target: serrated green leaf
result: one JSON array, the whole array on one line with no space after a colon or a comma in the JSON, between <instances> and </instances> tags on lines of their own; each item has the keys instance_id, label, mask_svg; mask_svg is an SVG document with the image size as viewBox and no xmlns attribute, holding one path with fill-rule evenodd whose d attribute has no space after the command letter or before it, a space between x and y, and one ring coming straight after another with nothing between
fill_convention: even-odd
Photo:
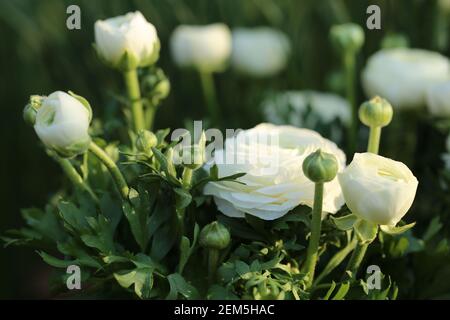
<instances>
[{"instance_id":1,"label":"serrated green leaf","mask_svg":"<svg viewBox=\"0 0 450 320\"><path fill-rule=\"evenodd\" d=\"M191 300L198 299L199 295L197 289L186 281L179 273L175 273L168 276L167 279L169 281L170 289L169 293L166 298L168 300L173 300L177 299L179 293L186 299Z\"/></svg>"}]
</instances>

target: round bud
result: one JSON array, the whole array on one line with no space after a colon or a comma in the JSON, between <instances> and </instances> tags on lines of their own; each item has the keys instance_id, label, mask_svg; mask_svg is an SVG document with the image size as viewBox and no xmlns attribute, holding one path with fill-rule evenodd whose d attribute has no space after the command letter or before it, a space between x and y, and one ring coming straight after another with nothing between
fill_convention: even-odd
<instances>
[{"instance_id":1,"label":"round bud","mask_svg":"<svg viewBox=\"0 0 450 320\"><path fill-rule=\"evenodd\" d=\"M148 130L141 130L138 135L136 141L136 147L139 151L148 155L152 155L152 152L151 148L156 146L158 142L155 134Z\"/></svg>"},{"instance_id":2,"label":"round bud","mask_svg":"<svg viewBox=\"0 0 450 320\"><path fill-rule=\"evenodd\" d=\"M386 100L376 96L370 100L365 102L360 106L359 111L359 117L362 123L369 127L382 127L386 126L391 122L393 115L393 109L390 103Z\"/></svg>"},{"instance_id":3,"label":"round bud","mask_svg":"<svg viewBox=\"0 0 450 320\"><path fill-rule=\"evenodd\" d=\"M322 183L331 181L335 178L338 170L338 164L336 158L333 154L326 153L321 151L321 148L306 157L304 161L302 166L304 174L312 181L316 183Z\"/></svg>"},{"instance_id":4,"label":"round bud","mask_svg":"<svg viewBox=\"0 0 450 320\"><path fill-rule=\"evenodd\" d=\"M166 98L169 94L171 89L170 82L167 77L164 73L162 69L157 68L154 72L148 75L143 78L143 90L144 94L153 100L153 103L158 104L162 100Z\"/></svg>"},{"instance_id":5,"label":"round bud","mask_svg":"<svg viewBox=\"0 0 450 320\"><path fill-rule=\"evenodd\" d=\"M352 23L345 23L347 24L336 25L332 27L330 31L330 35L332 43L338 51L343 53L347 52L351 52L355 53L360 50L364 43L364 38L365 38L363 29L359 25Z\"/></svg>"},{"instance_id":6,"label":"round bud","mask_svg":"<svg viewBox=\"0 0 450 320\"><path fill-rule=\"evenodd\" d=\"M257 286L253 288L253 296L255 300L284 300L285 295L283 290L282 292L278 286L278 285L269 279L260 282Z\"/></svg>"},{"instance_id":7,"label":"round bud","mask_svg":"<svg viewBox=\"0 0 450 320\"><path fill-rule=\"evenodd\" d=\"M210 249L222 250L226 248L229 244L231 240L229 230L219 222L215 221L203 227L203 228L200 234L199 242L201 246Z\"/></svg>"},{"instance_id":8,"label":"round bud","mask_svg":"<svg viewBox=\"0 0 450 320\"><path fill-rule=\"evenodd\" d=\"M388 34L382 39L381 46L383 49L402 48L408 48L409 46L409 41L407 37L401 34L391 33L389 34Z\"/></svg>"}]
</instances>

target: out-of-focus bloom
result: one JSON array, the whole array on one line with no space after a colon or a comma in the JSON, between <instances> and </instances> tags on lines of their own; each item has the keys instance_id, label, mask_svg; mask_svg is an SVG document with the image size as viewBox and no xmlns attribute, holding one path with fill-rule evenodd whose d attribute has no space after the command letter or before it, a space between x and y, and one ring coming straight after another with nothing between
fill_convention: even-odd
<instances>
[{"instance_id":1,"label":"out-of-focus bloom","mask_svg":"<svg viewBox=\"0 0 450 320\"><path fill-rule=\"evenodd\" d=\"M449 81L431 86L428 88L426 93L427 105L429 111L432 115L440 117L450 117L450 81Z\"/></svg>"},{"instance_id":2,"label":"out-of-focus bloom","mask_svg":"<svg viewBox=\"0 0 450 320\"><path fill-rule=\"evenodd\" d=\"M134 12L128 13L126 15L110 18L106 20L98 20L95 24L95 42L97 51L99 55L105 62L114 67L124 70L147 66L156 62L159 56L160 44L155 27L145 19L145 17L138 11Z\"/></svg>"},{"instance_id":3,"label":"out-of-focus bloom","mask_svg":"<svg viewBox=\"0 0 450 320\"><path fill-rule=\"evenodd\" d=\"M417 179L405 164L377 155L370 153L356 153L353 160L350 164L338 177L346 203L352 213L367 221L381 225L386 225L395 226L407 212L411 206L415 197L418 184Z\"/></svg>"},{"instance_id":4,"label":"out-of-focus bloom","mask_svg":"<svg viewBox=\"0 0 450 320\"><path fill-rule=\"evenodd\" d=\"M312 91L287 91L274 94L266 98L262 103L263 113L266 121L276 124L287 124L317 130L334 141L342 141L344 128L349 125L351 117L351 108L347 101L343 98L335 94Z\"/></svg>"},{"instance_id":5,"label":"out-of-focus bloom","mask_svg":"<svg viewBox=\"0 0 450 320\"><path fill-rule=\"evenodd\" d=\"M352 23L344 23L346 24L337 25L333 26L330 31L330 36L332 43L338 52L344 54L348 52L356 53L360 50L364 43L365 38L363 29L359 25Z\"/></svg>"},{"instance_id":6,"label":"out-of-focus bloom","mask_svg":"<svg viewBox=\"0 0 450 320\"><path fill-rule=\"evenodd\" d=\"M285 34L278 30L266 27L261 27L252 29L242 28L238 28L233 31L232 35L233 43L232 56L231 61L234 68L241 73L256 77L270 77L280 72L286 65L290 54L291 48L289 39Z\"/></svg>"},{"instance_id":7,"label":"out-of-focus bloom","mask_svg":"<svg viewBox=\"0 0 450 320\"><path fill-rule=\"evenodd\" d=\"M170 42L172 56L176 64L182 67L192 67L204 72L217 72L222 71L226 68L231 52L231 32L225 24L219 23L203 26L185 25L181 25L176 28L171 37Z\"/></svg>"},{"instance_id":8,"label":"out-of-focus bloom","mask_svg":"<svg viewBox=\"0 0 450 320\"><path fill-rule=\"evenodd\" d=\"M391 102L394 108L408 109L421 107L425 105L425 97L427 88L432 85L448 80L450 75L449 60L438 53L419 49L395 48L397 49L385 49L378 52L369 58L368 62L362 74L362 83L367 96L371 97L377 95L379 95Z\"/></svg>"},{"instance_id":9,"label":"out-of-focus bloom","mask_svg":"<svg viewBox=\"0 0 450 320\"><path fill-rule=\"evenodd\" d=\"M89 106L84 98L58 91L51 94L47 97L43 97L40 106L37 110L36 119L34 127L37 134L46 147L55 151L60 155L66 157L70 157L85 152L89 146L91 140L88 131L92 115Z\"/></svg>"},{"instance_id":10,"label":"out-of-focus bloom","mask_svg":"<svg viewBox=\"0 0 450 320\"><path fill-rule=\"evenodd\" d=\"M345 155L334 143L324 138L312 130L295 128L291 126L277 126L269 124L261 124L253 128L239 132L235 137L226 139L224 150L216 150L214 157L208 165L217 164L219 177L224 177L239 173L246 173L236 181L209 182L204 189L204 194L213 196L219 210L224 214L231 217L244 217L246 213L268 221L279 218L300 204L312 207L314 200L314 183L303 174L302 166L304 159L314 151L320 149L335 156L338 163L338 171L342 171L345 167ZM325 185L323 208L324 212L335 213L343 204L343 199L337 178Z\"/></svg>"}]
</instances>

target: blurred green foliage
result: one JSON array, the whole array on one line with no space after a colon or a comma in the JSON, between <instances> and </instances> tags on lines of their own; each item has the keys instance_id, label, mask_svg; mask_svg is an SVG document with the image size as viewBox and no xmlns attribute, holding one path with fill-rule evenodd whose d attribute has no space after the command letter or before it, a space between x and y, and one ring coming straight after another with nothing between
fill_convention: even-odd
<instances>
[{"instance_id":1,"label":"blurred green foliage","mask_svg":"<svg viewBox=\"0 0 450 320\"><path fill-rule=\"evenodd\" d=\"M359 63L359 69L368 56L379 48L382 37L388 32L398 32L406 35L412 46L440 51L448 55L447 37L435 32L437 8L434 0L183 0L107 0L99 1L81 0L77 1L59 0L0 0L0 7L0 104L1 140L0 175L2 182L0 192L3 211L0 215L0 231L21 225L19 214L20 207L43 206L52 192L63 182L58 168L43 151L33 131L22 120L22 109L30 94L47 94L56 90L71 90L84 96L91 102L96 116L107 116L117 109L113 102L113 93L120 93L123 89L121 76L101 64L96 57L91 45L93 41L93 25L96 20L118 15L138 9L156 26L162 45L160 64L172 82L172 93L157 113L155 128L181 127L185 118L200 119L205 111L197 74L180 70L172 62L168 46L169 35L178 24L203 24L221 21L232 27L269 25L283 30L292 39L293 51L289 66L278 77L267 80L252 80L238 76L230 70L215 77L225 126L247 128L261 121L261 114L257 107L260 95L268 90L279 89L309 89L326 90L326 76L340 65L329 44L328 31L333 24L351 21L364 26L367 18L366 9L369 4L379 4L382 14L382 30L366 30L366 42ZM0 298L21 297L44 297L48 295L46 281L49 271L36 255L25 249L4 250L0 249ZM81 30L66 29L66 6L75 3L81 7ZM433 197L424 199L417 200L425 206L434 202ZM436 184L427 181L424 186L435 188ZM360 89L358 102L363 102L364 97ZM389 156L395 157L401 150L394 151ZM430 221L429 211L423 220Z\"/></svg>"}]
</instances>

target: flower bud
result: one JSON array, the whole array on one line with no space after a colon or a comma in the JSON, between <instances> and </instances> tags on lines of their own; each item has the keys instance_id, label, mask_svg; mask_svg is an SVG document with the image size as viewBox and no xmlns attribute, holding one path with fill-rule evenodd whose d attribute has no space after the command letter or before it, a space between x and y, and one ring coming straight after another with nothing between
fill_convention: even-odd
<instances>
[{"instance_id":1,"label":"flower bud","mask_svg":"<svg viewBox=\"0 0 450 320\"><path fill-rule=\"evenodd\" d=\"M36 119L37 110L41 107L41 104L44 97L37 95L33 95L31 96L30 97L29 102L25 107L23 111L23 117L25 122L29 125L34 126Z\"/></svg>"},{"instance_id":2,"label":"flower bud","mask_svg":"<svg viewBox=\"0 0 450 320\"><path fill-rule=\"evenodd\" d=\"M386 126L391 122L393 115L393 109L390 103L386 100L377 96L370 100L363 103L359 110L359 117L362 123L369 127L382 127Z\"/></svg>"},{"instance_id":3,"label":"flower bud","mask_svg":"<svg viewBox=\"0 0 450 320\"><path fill-rule=\"evenodd\" d=\"M407 37L405 35L393 33L390 33L385 36L382 40L381 46L383 49L402 48L408 48L409 46L409 41Z\"/></svg>"},{"instance_id":4,"label":"flower bud","mask_svg":"<svg viewBox=\"0 0 450 320\"><path fill-rule=\"evenodd\" d=\"M284 300L285 294L283 290L281 290L275 282L270 280L266 280L261 282L257 286L253 288L253 296L255 300Z\"/></svg>"},{"instance_id":5,"label":"flower bud","mask_svg":"<svg viewBox=\"0 0 450 320\"><path fill-rule=\"evenodd\" d=\"M91 140L88 131L92 114L89 105L85 99L79 96L73 95L58 91L51 94L47 97L42 97L40 101L34 100L35 106L40 103L40 107L37 109L34 127L37 134L46 147L57 152L60 156L67 157L71 157L85 152L89 146Z\"/></svg>"},{"instance_id":6,"label":"flower bud","mask_svg":"<svg viewBox=\"0 0 450 320\"><path fill-rule=\"evenodd\" d=\"M336 158L333 154L323 152L319 149L306 157L304 161L302 166L304 174L312 181L316 183L321 183L328 182L334 179L338 171L338 164Z\"/></svg>"},{"instance_id":7,"label":"flower bud","mask_svg":"<svg viewBox=\"0 0 450 320\"><path fill-rule=\"evenodd\" d=\"M364 43L364 38L365 38L363 29L359 25L352 23L345 23L347 24L336 25L332 27L330 31L330 35L332 43L338 52L342 53L351 52L355 53L360 50Z\"/></svg>"},{"instance_id":8,"label":"flower bud","mask_svg":"<svg viewBox=\"0 0 450 320\"><path fill-rule=\"evenodd\" d=\"M152 150L151 148L156 146L158 142L155 134L148 130L141 130L138 135L136 141L136 148L141 152L146 154L147 155L151 156L152 154Z\"/></svg>"},{"instance_id":9,"label":"flower bud","mask_svg":"<svg viewBox=\"0 0 450 320\"><path fill-rule=\"evenodd\" d=\"M98 55L104 62L113 67L125 71L154 64L157 60L159 56L160 44L155 27L145 19L145 17L138 11L123 15L105 20L98 20L95 24L95 44Z\"/></svg>"},{"instance_id":10,"label":"flower bud","mask_svg":"<svg viewBox=\"0 0 450 320\"><path fill-rule=\"evenodd\" d=\"M162 100L166 98L169 95L171 87L170 82L167 77L164 73L162 69L158 68L152 73L143 78L143 82L142 80L144 94L150 98L154 104L158 104Z\"/></svg>"},{"instance_id":11,"label":"flower bud","mask_svg":"<svg viewBox=\"0 0 450 320\"><path fill-rule=\"evenodd\" d=\"M203 228L200 234L199 242L201 246L210 249L222 250L226 248L230 243L231 239L230 234L227 228L218 222L214 221Z\"/></svg>"}]
</instances>

